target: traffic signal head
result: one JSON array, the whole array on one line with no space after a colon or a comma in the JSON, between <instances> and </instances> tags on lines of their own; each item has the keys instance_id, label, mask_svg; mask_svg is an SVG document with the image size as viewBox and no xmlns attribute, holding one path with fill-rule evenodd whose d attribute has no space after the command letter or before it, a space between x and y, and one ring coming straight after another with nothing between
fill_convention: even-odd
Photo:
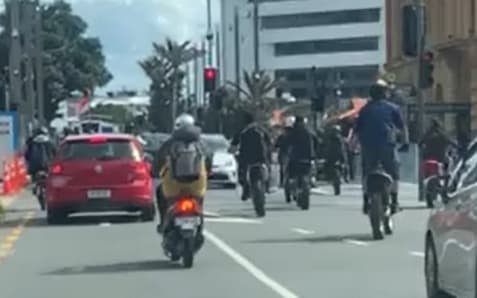
<instances>
[{"instance_id":1,"label":"traffic signal head","mask_svg":"<svg viewBox=\"0 0 477 298\"><path fill-rule=\"evenodd\" d=\"M434 82L433 71L434 73L434 55L431 51L428 51L424 52L421 58L421 63L420 84L420 88L425 89L431 88L433 86Z\"/></svg>"},{"instance_id":2,"label":"traffic signal head","mask_svg":"<svg viewBox=\"0 0 477 298\"><path fill-rule=\"evenodd\" d=\"M208 67L204 69L204 92L211 92L215 90L216 89L217 69L212 67Z\"/></svg>"}]
</instances>

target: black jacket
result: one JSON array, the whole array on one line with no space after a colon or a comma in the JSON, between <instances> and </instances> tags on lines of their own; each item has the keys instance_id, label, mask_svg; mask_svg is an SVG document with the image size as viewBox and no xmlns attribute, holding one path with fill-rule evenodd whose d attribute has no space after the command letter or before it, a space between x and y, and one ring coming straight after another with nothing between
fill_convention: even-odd
<instances>
[{"instance_id":1,"label":"black jacket","mask_svg":"<svg viewBox=\"0 0 477 298\"><path fill-rule=\"evenodd\" d=\"M290 161L313 160L317 158L318 146L318 140L316 136L307 128L303 125L297 123L290 132L289 137L287 137L285 147L289 148L289 157Z\"/></svg>"},{"instance_id":2,"label":"black jacket","mask_svg":"<svg viewBox=\"0 0 477 298\"><path fill-rule=\"evenodd\" d=\"M271 138L266 130L261 127L257 124L254 123L249 125L233 138L231 146L239 146L239 162L247 164L264 163L268 163L270 158L270 154L272 150Z\"/></svg>"}]
</instances>

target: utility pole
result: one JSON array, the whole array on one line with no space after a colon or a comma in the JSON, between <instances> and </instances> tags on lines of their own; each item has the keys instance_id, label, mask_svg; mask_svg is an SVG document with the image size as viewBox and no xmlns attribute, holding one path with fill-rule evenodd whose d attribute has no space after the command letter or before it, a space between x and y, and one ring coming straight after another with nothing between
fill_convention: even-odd
<instances>
[{"instance_id":1,"label":"utility pole","mask_svg":"<svg viewBox=\"0 0 477 298\"><path fill-rule=\"evenodd\" d=\"M9 64L9 78L10 84L9 92L10 102L16 104L18 114L20 130L20 139L26 137L26 125L24 117L25 110L24 109L22 86L21 61L23 53L20 36L20 28L21 24L20 19L20 4L19 0L10 0L8 11L10 19L10 33L9 31L10 39Z\"/></svg>"},{"instance_id":2,"label":"utility pole","mask_svg":"<svg viewBox=\"0 0 477 298\"><path fill-rule=\"evenodd\" d=\"M418 12L418 32L417 36L418 40L417 42L418 48L417 59L417 68L416 85L417 93L416 98L418 110L417 113L417 130L418 140L422 139L424 134L425 114L425 107L423 90L421 87L422 65L422 59L425 47L426 36L425 27L425 4L420 0L415 0L414 6L415 5ZM418 148L418 172L419 200L424 200L423 183L423 174L421 165L422 159L422 154Z\"/></svg>"},{"instance_id":3,"label":"utility pole","mask_svg":"<svg viewBox=\"0 0 477 298\"><path fill-rule=\"evenodd\" d=\"M199 57L197 54L194 58L193 62L194 82L194 105L195 117L197 120L197 109L199 105L198 103L199 99L199 86L200 82L199 77ZM195 49L196 53L200 51L199 50L195 44Z\"/></svg>"},{"instance_id":4,"label":"utility pole","mask_svg":"<svg viewBox=\"0 0 477 298\"><path fill-rule=\"evenodd\" d=\"M186 64L186 95L187 109L190 109L192 105L191 98L191 77L190 62L189 62L187 63Z\"/></svg>"},{"instance_id":5,"label":"utility pole","mask_svg":"<svg viewBox=\"0 0 477 298\"><path fill-rule=\"evenodd\" d=\"M259 16L259 0L253 0L253 21L254 49L254 70L257 74L258 73L260 69L260 65L259 63L260 59L259 54Z\"/></svg>"},{"instance_id":6,"label":"utility pole","mask_svg":"<svg viewBox=\"0 0 477 298\"><path fill-rule=\"evenodd\" d=\"M221 45L220 32L220 28L218 24L217 24L215 29L216 41L216 47L215 45L216 52L216 56L217 74L217 81L220 86L221 84L221 78L223 77L221 74L222 70L221 65Z\"/></svg>"},{"instance_id":7,"label":"utility pole","mask_svg":"<svg viewBox=\"0 0 477 298\"><path fill-rule=\"evenodd\" d=\"M201 91L201 96L202 100L201 101L201 105L206 105L206 99L204 90L203 86L204 80L203 76L204 70L206 66L206 59L205 55L202 55L201 64L200 74L201 74L199 78L201 83L200 86L202 86ZM206 44L203 40L201 43L201 52L206 53Z\"/></svg>"},{"instance_id":8,"label":"utility pole","mask_svg":"<svg viewBox=\"0 0 477 298\"><path fill-rule=\"evenodd\" d=\"M213 37L214 35L212 29L212 13L211 0L207 0L207 32L206 37L208 44L208 65L212 67L213 61Z\"/></svg>"},{"instance_id":9,"label":"utility pole","mask_svg":"<svg viewBox=\"0 0 477 298\"><path fill-rule=\"evenodd\" d=\"M33 39L33 35L35 12L35 8L34 3L29 1L21 2L22 9L23 15L22 13L23 26L22 30L24 34L24 41L23 39L25 53L24 57L25 69L25 80L26 98L27 106L26 110L31 125L34 125L36 111L37 109L35 97L34 83L34 79L33 60L35 54L34 47Z\"/></svg>"},{"instance_id":10,"label":"utility pole","mask_svg":"<svg viewBox=\"0 0 477 298\"><path fill-rule=\"evenodd\" d=\"M35 20L35 55L36 81L36 89L38 113L38 119L41 125L45 125L44 99L44 80L43 57L43 41L42 18L42 14L41 7L38 0L36 1Z\"/></svg>"},{"instance_id":11,"label":"utility pole","mask_svg":"<svg viewBox=\"0 0 477 298\"><path fill-rule=\"evenodd\" d=\"M236 90L236 94L237 100L240 96L240 94L239 87L241 82L240 75L241 68L240 55L240 26L239 11L238 6L235 6L234 11L234 41L235 51L234 49L235 57L235 78Z\"/></svg>"}]
</instances>

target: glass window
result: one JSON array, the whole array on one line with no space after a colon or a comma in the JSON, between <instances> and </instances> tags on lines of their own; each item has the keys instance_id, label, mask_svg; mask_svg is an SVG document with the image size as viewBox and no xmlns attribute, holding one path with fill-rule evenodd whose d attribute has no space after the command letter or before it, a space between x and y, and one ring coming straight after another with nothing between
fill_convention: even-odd
<instances>
[{"instance_id":1,"label":"glass window","mask_svg":"<svg viewBox=\"0 0 477 298\"><path fill-rule=\"evenodd\" d=\"M261 17L261 27L264 29L274 29L287 28L300 27L315 26L334 25L356 23L371 23L380 21L380 8L373 8L371 9L363 9L347 10L323 12L318 12L295 14L268 16Z\"/></svg>"},{"instance_id":2,"label":"glass window","mask_svg":"<svg viewBox=\"0 0 477 298\"><path fill-rule=\"evenodd\" d=\"M91 142L88 140L83 140L79 141L71 141L64 144L60 149L59 154L59 158L63 160L79 160L102 159L129 159L140 160L140 152L136 146L128 140L107 140L104 142Z\"/></svg>"},{"instance_id":3,"label":"glass window","mask_svg":"<svg viewBox=\"0 0 477 298\"><path fill-rule=\"evenodd\" d=\"M303 41L296 42L275 43L275 55L278 56L311 54L345 52L368 51L374 51L378 50L378 37L362 37L358 38L335 39L325 40Z\"/></svg>"},{"instance_id":4,"label":"glass window","mask_svg":"<svg viewBox=\"0 0 477 298\"><path fill-rule=\"evenodd\" d=\"M204 136L206 137L202 137L208 149L212 152L227 152L229 148L229 143L225 138L221 137L210 137Z\"/></svg>"}]
</instances>

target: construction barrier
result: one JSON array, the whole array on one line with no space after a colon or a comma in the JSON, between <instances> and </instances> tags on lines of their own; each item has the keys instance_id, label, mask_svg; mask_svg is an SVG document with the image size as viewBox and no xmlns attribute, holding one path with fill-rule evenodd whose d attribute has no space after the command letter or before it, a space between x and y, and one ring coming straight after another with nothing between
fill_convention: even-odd
<instances>
[{"instance_id":1,"label":"construction barrier","mask_svg":"<svg viewBox=\"0 0 477 298\"><path fill-rule=\"evenodd\" d=\"M3 166L3 176L0 180L0 195L8 195L16 193L24 188L27 183L27 173L26 164L22 155L20 154L16 154L9 158L5 159Z\"/></svg>"}]
</instances>

